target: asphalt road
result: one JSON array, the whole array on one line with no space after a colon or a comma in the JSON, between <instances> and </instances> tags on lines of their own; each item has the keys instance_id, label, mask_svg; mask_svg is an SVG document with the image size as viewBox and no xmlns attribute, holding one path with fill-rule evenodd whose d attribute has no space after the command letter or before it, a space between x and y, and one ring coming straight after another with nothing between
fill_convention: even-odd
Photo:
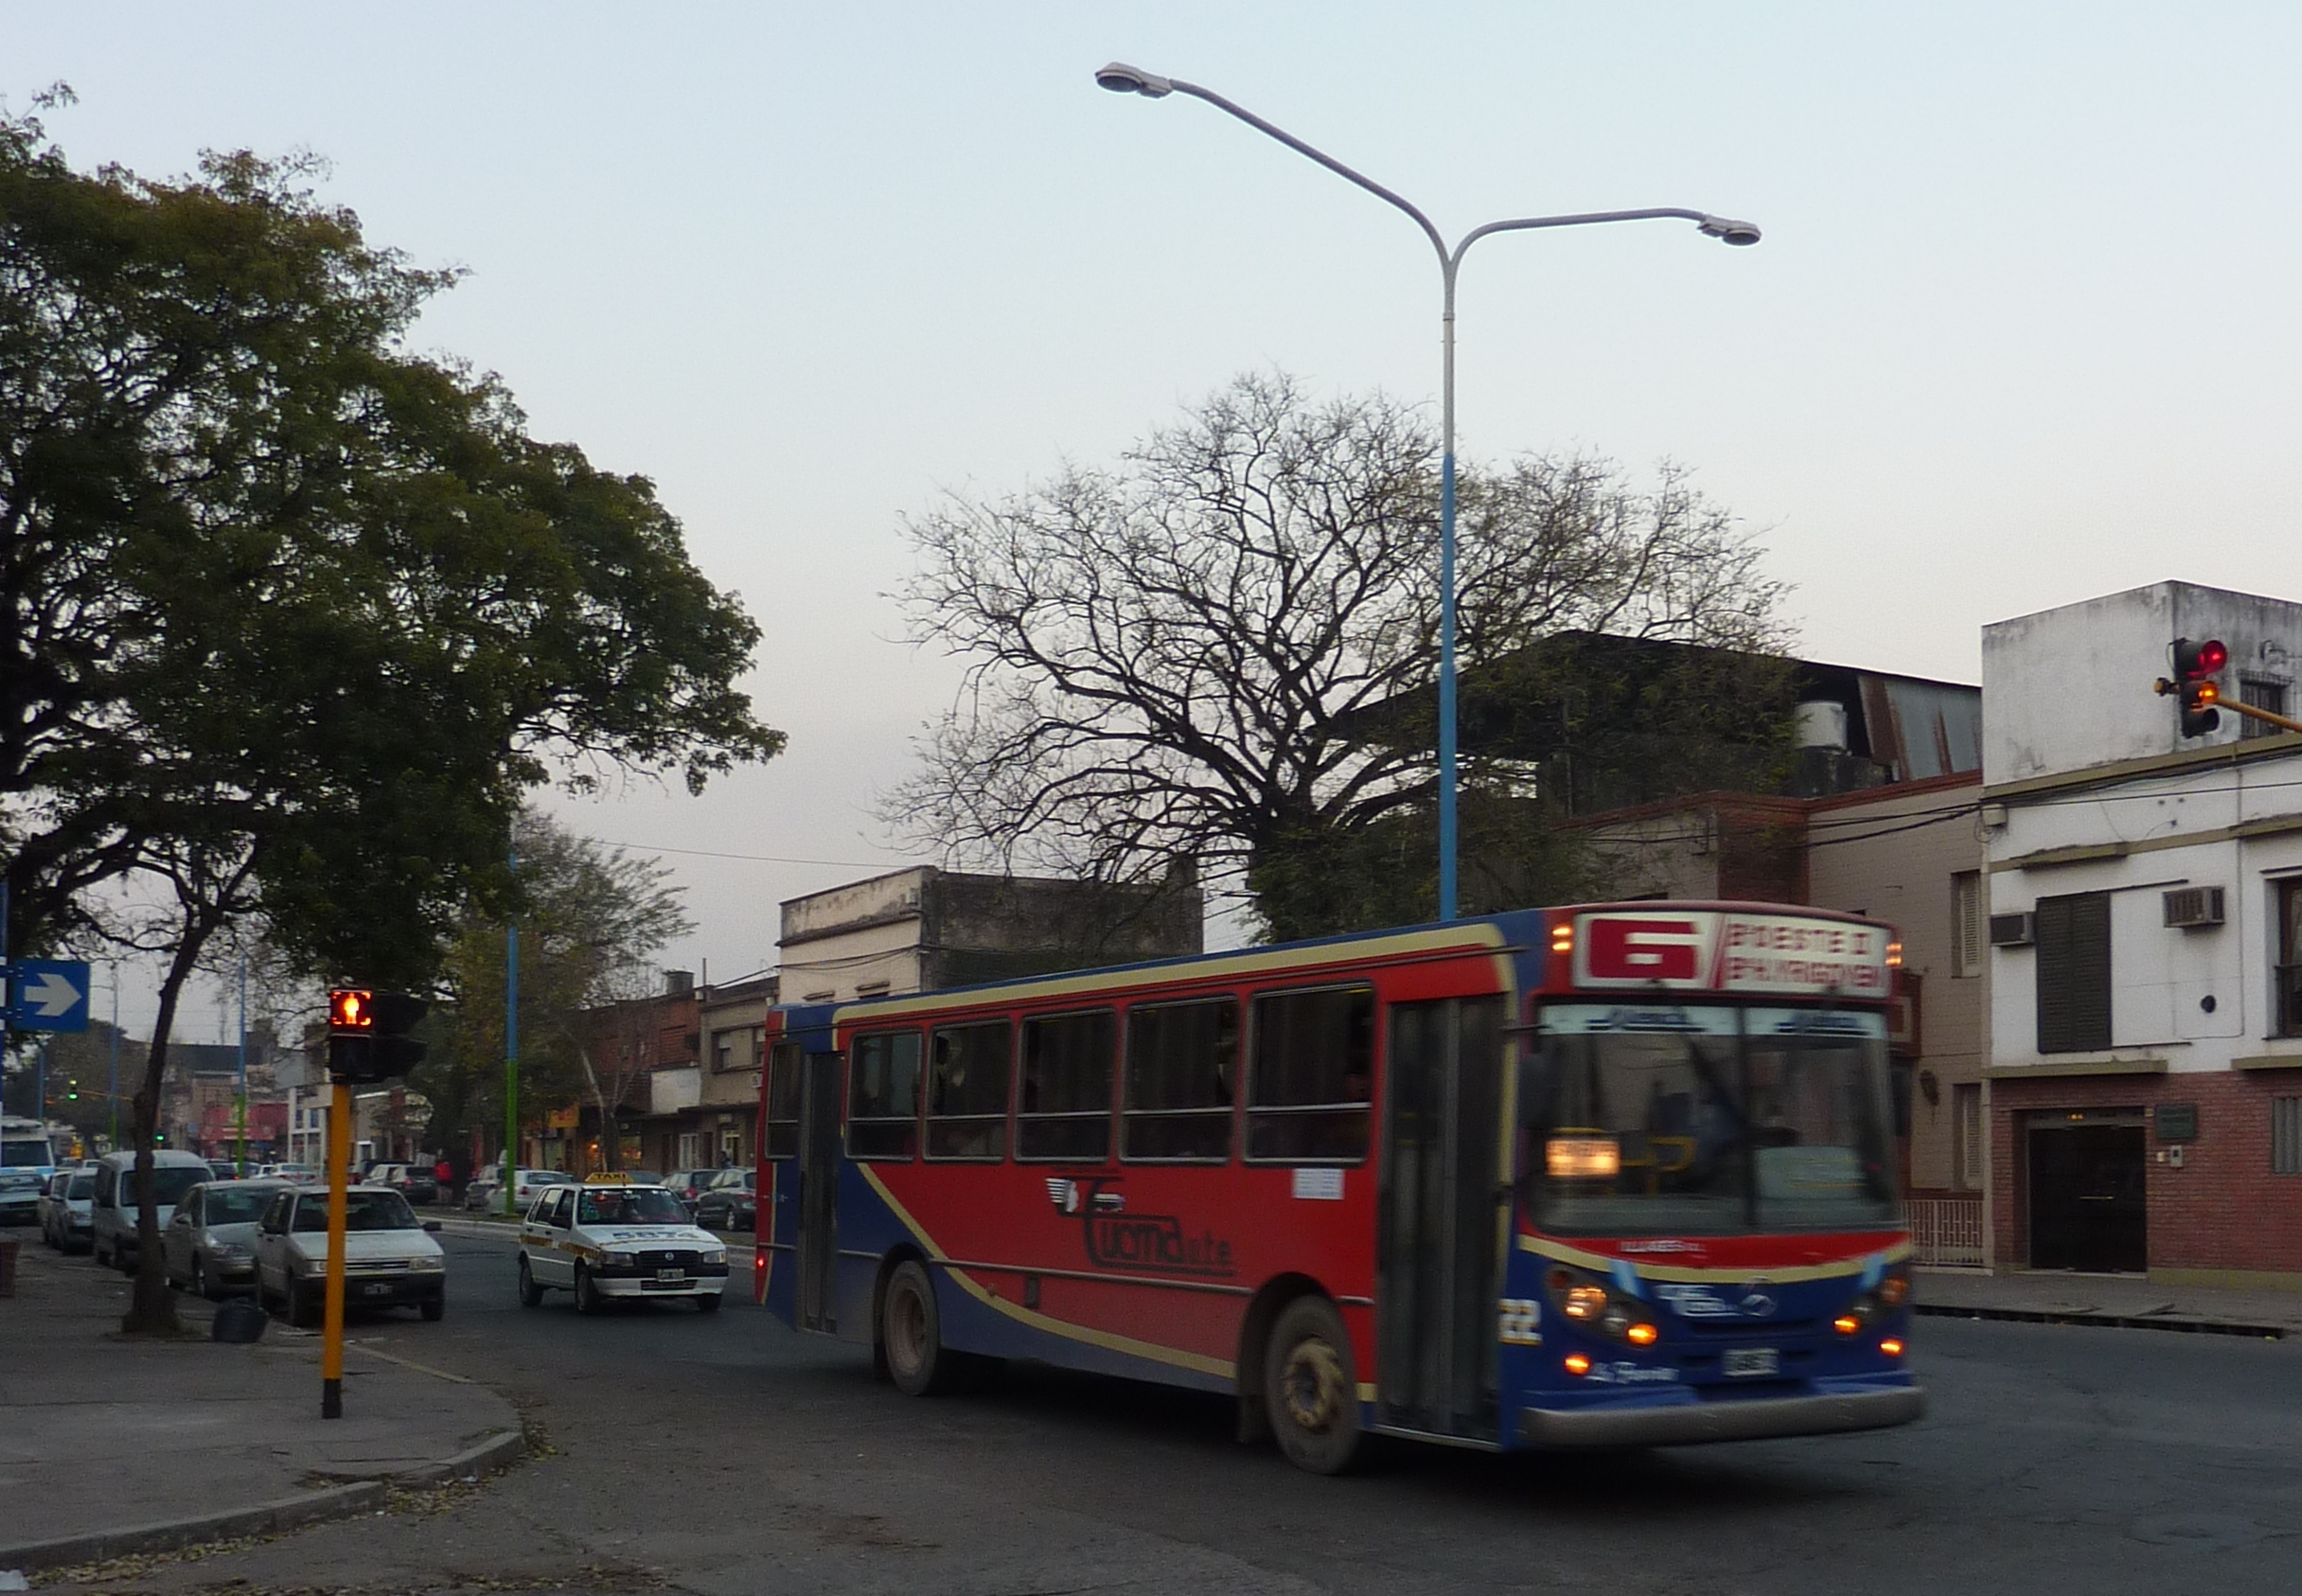
<instances>
[{"instance_id":1,"label":"asphalt road","mask_svg":"<svg viewBox=\"0 0 2302 1596\"><path fill-rule=\"evenodd\" d=\"M493 1385L522 1405L552 1451L490 1483L387 1516L318 1527L275 1542L140 1573L135 1590L456 1592L484 1589L984 1592L1612 1591L1696 1596L1733 1592L2292 1592L2302 1587L2302 1346L2148 1332L1921 1320L1912 1358L1934 1400L1921 1425L1868 1436L1578 1459L1507 1458L1427 1448L1395 1450L1370 1473L1336 1481L1295 1473L1272 1450L1234 1445L1228 1404L1195 1395L1025 1368L982 1394L919 1402L876 1381L859 1350L797 1337L733 1293L717 1317L659 1303L586 1321L557 1293L538 1311L516 1305L508 1245L451 1236L451 1303L445 1321L365 1321L355 1333L396 1356Z\"/></svg>"}]
</instances>

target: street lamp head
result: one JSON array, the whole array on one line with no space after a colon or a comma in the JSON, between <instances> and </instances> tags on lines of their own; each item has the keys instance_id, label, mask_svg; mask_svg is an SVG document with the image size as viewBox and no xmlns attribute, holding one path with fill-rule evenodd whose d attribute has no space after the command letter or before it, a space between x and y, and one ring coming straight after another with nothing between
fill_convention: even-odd
<instances>
[{"instance_id":1,"label":"street lamp head","mask_svg":"<svg viewBox=\"0 0 2302 1596\"><path fill-rule=\"evenodd\" d=\"M1731 246L1747 246L1760 242L1762 236L1760 228L1751 222L1713 216L1705 216L1698 225L1698 230L1704 235L1718 239Z\"/></svg>"},{"instance_id":2,"label":"street lamp head","mask_svg":"<svg viewBox=\"0 0 2302 1596\"><path fill-rule=\"evenodd\" d=\"M1162 98L1173 92L1173 84L1170 80L1142 70L1123 62L1113 62L1099 69L1095 75L1097 85L1113 92L1138 94L1150 98Z\"/></svg>"}]
</instances>

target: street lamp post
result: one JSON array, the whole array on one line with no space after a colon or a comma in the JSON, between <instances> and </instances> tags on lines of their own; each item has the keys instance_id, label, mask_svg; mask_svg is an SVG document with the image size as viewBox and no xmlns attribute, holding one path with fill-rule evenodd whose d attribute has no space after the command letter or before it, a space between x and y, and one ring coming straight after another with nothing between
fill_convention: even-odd
<instances>
[{"instance_id":1,"label":"street lamp post","mask_svg":"<svg viewBox=\"0 0 2302 1596\"><path fill-rule=\"evenodd\" d=\"M1111 62L1095 73L1097 84L1108 90L1157 98L1179 93L1213 105L1396 207L1415 222L1435 249L1443 278L1443 422L1440 662L1438 739L1439 919L1451 920L1457 915L1457 732L1455 535L1455 298L1460 265L1470 245L1490 234L1668 218L1694 222L1701 233L1731 245L1754 245L1762 237L1757 225L1692 209L1663 207L1514 219L1486 223L1468 232L1450 249L1426 215L1408 200L1319 150L1214 92L1183 80L1160 77L1121 62Z\"/></svg>"}]
</instances>

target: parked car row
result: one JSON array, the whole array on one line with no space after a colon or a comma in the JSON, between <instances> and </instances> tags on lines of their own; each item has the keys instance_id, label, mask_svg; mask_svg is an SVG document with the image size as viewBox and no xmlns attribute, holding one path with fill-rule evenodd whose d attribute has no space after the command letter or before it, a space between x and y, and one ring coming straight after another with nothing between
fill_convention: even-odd
<instances>
[{"instance_id":1,"label":"parked car row","mask_svg":"<svg viewBox=\"0 0 2302 1596\"><path fill-rule=\"evenodd\" d=\"M169 1284L212 1299L251 1293L261 1305L301 1325L315 1322L322 1309L328 1252L329 1195L325 1186L295 1179L230 1179L186 1151L155 1148L151 1165L164 1271ZM414 1305L428 1321L444 1317L445 1254L434 1237L440 1224L418 1220L402 1189L364 1181L346 1191L345 1264L347 1305L369 1307ZM133 1152L109 1154L87 1167L59 1172L43 1184L40 1216L44 1240L62 1251L88 1250L96 1262L133 1274L137 1268L139 1216Z\"/></svg>"},{"instance_id":2,"label":"parked car row","mask_svg":"<svg viewBox=\"0 0 2302 1596\"><path fill-rule=\"evenodd\" d=\"M572 1183L573 1178L560 1171L521 1168L514 1171L514 1212L523 1213L532 1203L536 1196L546 1186ZM463 1207L469 1212L493 1212L502 1210L503 1182L499 1169L476 1173L465 1191Z\"/></svg>"}]
</instances>

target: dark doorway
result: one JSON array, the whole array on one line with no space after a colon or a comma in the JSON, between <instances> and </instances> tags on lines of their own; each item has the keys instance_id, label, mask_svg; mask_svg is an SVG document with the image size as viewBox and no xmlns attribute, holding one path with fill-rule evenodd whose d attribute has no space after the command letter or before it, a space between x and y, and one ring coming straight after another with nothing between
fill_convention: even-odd
<instances>
[{"instance_id":1,"label":"dark doorway","mask_svg":"<svg viewBox=\"0 0 2302 1596\"><path fill-rule=\"evenodd\" d=\"M2147 1210L2145 1197L2145 1130L2141 1125L2095 1123L2031 1126L2028 1140L2032 1268L2098 1272L2144 1272L2147 1268Z\"/></svg>"},{"instance_id":2,"label":"dark doorway","mask_svg":"<svg viewBox=\"0 0 2302 1596\"><path fill-rule=\"evenodd\" d=\"M1502 1212L1497 1159L1504 1057L1504 999L1487 997L1398 1004L1390 1008L1388 1092L1379 1205L1377 1357L1382 1418L1386 1424L1431 1434L1492 1440L1496 1421L1496 1284Z\"/></svg>"}]
</instances>

